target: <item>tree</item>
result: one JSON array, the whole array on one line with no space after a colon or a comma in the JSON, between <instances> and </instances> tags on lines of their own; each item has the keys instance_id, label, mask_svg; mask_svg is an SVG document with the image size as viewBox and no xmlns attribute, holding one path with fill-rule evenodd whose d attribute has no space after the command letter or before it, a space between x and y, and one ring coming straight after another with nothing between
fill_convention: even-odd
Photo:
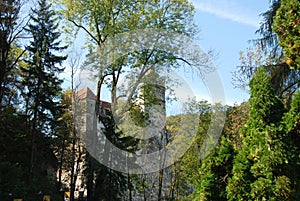
<instances>
[{"instance_id":1,"label":"tree","mask_svg":"<svg viewBox=\"0 0 300 201\"><path fill-rule=\"evenodd\" d=\"M71 90L67 90L62 94L62 98L61 100L59 113L57 115L57 123L55 127L55 135L56 137L52 145L54 147L54 151L58 160L58 171L59 169L58 178L58 189L63 188L63 184L67 183L70 188L70 200L74 200L74 192L76 181L75 176L74 169L81 157L82 151L80 145L76 146L78 142L74 127L74 120L72 110L73 93L76 93ZM67 178L63 178L63 173L69 176ZM68 181L63 181L63 179L68 179ZM74 156L77 154L78 158Z\"/></svg>"},{"instance_id":2,"label":"tree","mask_svg":"<svg viewBox=\"0 0 300 201\"><path fill-rule=\"evenodd\" d=\"M293 200L297 200L297 199L300 195L300 176L298 171L295 170L299 169L300 142L300 132L299 134L300 128L299 130L300 122L300 94L298 91L294 96L291 105L291 109L284 115L282 124L283 128L282 128L286 133L286 138L287 144L288 142L290 146L289 149L289 154L287 159L289 160L289 165L287 169L288 174L291 179L291 184L293 188Z\"/></svg>"},{"instance_id":3,"label":"tree","mask_svg":"<svg viewBox=\"0 0 300 201\"><path fill-rule=\"evenodd\" d=\"M274 17L281 4L281 0L270 0L270 9L260 15L264 18L259 28L259 29L255 32L261 36L260 38L253 40L258 43L261 48L266 51L266 50L270 49L271 51L271 55L281 55L282 50L279 46L278 42L278 38L276 34L273 30L272 26L274 22Z\"/></svg>"},{"instance_id":4,"label":"tree","mask_svg":"<svg viewBox=\"0 0 300 201\"><path fill-rule=\"evenodd\" d=\"M75 128L81 126L83 121L84 120L79 117L82 113L84 109L78 89L80 82L80 80L78 84L75 79L75 75L78 69L80 62L80 54L76 51L74 55L73 53L69 59L69 66L71 70L70 82L70 88L64 91L61 98L60 103L59 111L56 118L57 120L55 128L55 135L56 137L52 146L54 147L56 155L58 159L59 168L58 175L58 189L69 189L70 195L70 200L73 201L75 197L75 191L82 190L84 187L83 165L84 166L86 151L80 138L80 131Z\"/></svg>"},{"instance_id":5,"label":"tree","mask_svg":"<svg viewBox=\"0 0 300 201\"><path fill-rule=\"evenodd\" d=\"M30 142L28 139L26 134L30 131L27 126L24 115L18 114L14 108L10 107L7 107L2 109L0 116L0 129L1 133L0 138L1 143L0 150L1 154L0 161L0 190L1 196L11 193L19 196L28 192L28 187L26 187L26 181L28 162L28 158L30 158Z\"/></svg>"},{"instance_id":6,"label":"tree","mask_svg":"<svg viewBox=\"0 0 300 201\"><path fill-rule=\"evenodd\" d=\"M233 74L233 81L235 86L244 89L248 89L249 82L252 78L256 71L260 66L264 66L267 72L269 72L271 76L271 81L274 87L276 95L283 99L286 104L289 105L293 95L299 86L300 75L299 71L292 70L285 62L286 59L280 46L278 37L274 28L274 21L277 10L281 7L281 0L270 1L270 9L260 15L264 16L260 28L256 32L260 37L251 41L253 46L249 47L246 51L240 53L240 57L241 65L237 67Z\"/></svg>"},{"instance_id":7,"label":"tree","mask_svg":"<svg viewBox=\"0 0 300 201\"><path fill-rule=\"evenodd\" d=\"M249 120L243 129L246 135L242 142L242 146L237 155L234 159L233 166L232 176L229 180L226 188L227 192L227 198L230 200L252 200L256 199L263 200L287 200L291 198L292 194L291 178L288 177L286 172L288 152L287 151L289 146L285 141L285 135L279 126L284 112L284 108L283 104L275 94L269 76L262 68L259 68L250 83L251 96L249 101L250 105L249 116Z\"/></svg>"},{"instance_id":8,"label":"tree","mask_svg":"<svg viewBox=\"0 0 300 201\"><path fill-rule=\"evenodd\" d=\"M14 195L15 196L19 196L21 195L28 190L26 186L24 181L22 181L22 177L24 177L24 172L21 167L15 164L8 162L0 162L0 171L1 175L0 178L1 192L0 190L1 195L1 199L3 199L3 195L7 195L10 193Z\"/></svg>"},{"instance_id":9,"label":"tree","mask_svg":"<svg viewBox=\"0 0 300 201\"><path fill-rule=\"evenodd\" d=\"M249 106L247 102L245 102L238 106L230 107L227 110L227 117L222 134L218 144L214 149L207 157L202 160L199 169L198 167L199 176L194 194L194 200L227 200L227 195L226 188L228 181L232 176L233 161L237 154L237 151L240 149L242 141L245 137L245 134L241 132L241 129L248 120L248 116Z\"/></svg>"},{"instance_id":10,"label":"tree","mask_svg":"<svg viewBox=\"0 0 300 201\"><path fill-rule=\"evenodd\" d=\"M286 57L286 62L291 68L296 69L300 69L300 59L299 55L300 51L300 37L299 39L300 24L299 19L300 15L299 13L300 5L299 1L295 0L282 0L280 7L277 12L274 18L274 23L272 27L277 34L280 42L279 43L283 50Z\"/></svg>"},{"instance_id":11,"label":"tree","mask_svg":"<svg viewBox=\"0 0 300 201\"><path fill-rule=\"evenodd\" d=\"M22 0L9 1L11 0L1 0L0 3L0 104L8 104L6 99L4 102L4 98L8 99L10 90L11 90L11 85L14 85L16 83L13 83L15 76L13 76L16 65L18 61L21 57L25 51L23 50L17 52L17 40L20 36L23 30L23 20L20 20L19 16L20 14L20 10L22 6Z\"/></svg>"},{"instance_id":12,"label":"tree","mask_svg":"<svg viewBox=\"0 0 300 201\"><path fill-rule=\"evenodd\" d=\"M131 86L133 86L127 94L127 100L128 106L138 91L138 87L147 72L157 64L175 63L177 59L174 55L154 49L145 49L140 51L128 52L116 61L108 66L102 66L100 61L107 60L100 57L104 56L99 54L94 50L101 49L109 41L119 34L126 32L137 30L144 30L148 28L154 28L163 29L193 37L195 33L195 27L193 23L193 15L194 9L191 3L186 0L156 1L157 0L146 1L142 0L133 2L128 0L106 1L94 2L96 1L84 1L80 0L72 1L61 0L60 2L63 7L61 14L72 24L65 28L72 32L81 29L87 34L90 40L89 49L90 50L86 64L99 72L97 91L97 105L100 105L100 95L104 85L108 86L110 90L112 105L117 105L117 86L120 82L121 75L128 67L132 73L127 76L132 78ZM94 185L94 172L95 164L91 158L89 165L89 171L87 189L88 187L88 199L92 201ZM106 121L98 113L99 121L103 123ZM108 136L116 134L116 132L112 132ZM97 108L94 109L97 113ZM114 123L109 124L114 126Z\"/></svg>"},{"instance_id":13,"label":"tree","mask_svg":"<svg viewBox=\"0 0 300 201\"><path fill-rule=\"evenodd\" d=\"M39 168L36 168L31 174L27 171L30 164L31 152L32 148L31 143L31 129L26 122L26 115L11 106L11 107L4 107L0 115L0 129L1 133L0 138L1 143L0 150L1 154L0 159L0 172L1 170L0 178L1 200L3 195L7 195L11 192L13 196L21 197L27 200L35 200L35 195L40 191L51 194L54 199L57 192L56 185L56 181L52 174L55 173L56 159L50 147L51 140L40 133L37 133L35 144L36 158L39 163Z\"/></svg>"},{"instance_id":14,"label":"tree","mask_svg":"<svg viewBox=\"0 0 300 201\"><path fill-rule=\"evenodd\" d=\"M25 103L25 111L28 116L27 122L28 120L31 130L31 140L32 150L29 170L32 172L36 163L35 152L36 135L39 133L43 133L45 135L50 134L51 128L51 124L54 120L53 118L58 110L59 98L62 80L58 79L58 74L63 71L63 68L57 67L67 58L58 54L58 53L66 48L65 46L60 46L60 41L58 41L60 34L57 30L58 25L55 18L54 13L50 8L50 5L44 0L38 1L38 7L32 11L33 13L30 18L31 22L26 30L29 32L32 37L31 44L25 48L28 52L28 58L25 60L26 64L22 69L22 84L23 88L22 93Z\"/></svg>"},{"instance_id":15,"label":"tree","mask_svg":"<svg viewBox=\"0 0 300 201\"><path fill-rule=\"evenodd\" d=\"M194 200L227 200L226 195L227 195L226 191L226 187L228 180L232 176L231 174L233 163L233 159L236 155L236 151L229 140L228 136L222 136L220 143L216 149L207 157L203 160L199 169L200 175L199 182L194 193Z\"/></svg>"}]
</instances>

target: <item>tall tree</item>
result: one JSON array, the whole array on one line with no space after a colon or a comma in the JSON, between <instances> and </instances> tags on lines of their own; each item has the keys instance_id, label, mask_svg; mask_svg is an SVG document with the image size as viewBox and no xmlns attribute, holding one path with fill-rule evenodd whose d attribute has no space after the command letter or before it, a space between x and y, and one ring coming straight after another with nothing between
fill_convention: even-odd
<instances>
[{"instance_id":1,"label":"tall tree","mask_svg":"<svg viewBox=\"0 0 300 201\"><path fill-rule=\"evenodd\" d=\"M99 71L99 78L97 89L97 102L96 106L100 104L100 95L105 83L111 90L111 103L117 105L117 86L120 82L120 76L128 66L133 74L128 75L132 78L131 86L133 86L128 93L127 102L129 106L131 102L138 90L138 86L147 72L157 64L175 63L176 58L174 55L153 49L147 49L136 52L129 52L114 63L107 66L100 66L101 59L95 50L100 49L106 44L108 40L112 39L119 34L130 31L139 30L143 30L147 28L159 28L182 34L189 36L194 36L195 32L195 27L193 23L193 15L194 9L191 3L186 0L173 0L169 1L163 0L159 1L155 0L147 1L141 0L133 2L129 0L103 1L89 1L77 0L73 1L61 0L64 9L62 13L71 24L66 28L72 31L76 31L81 28L88 36L90 40L90 53L88 56L88 63ZM88 187L88 199L92 201L94 185L94 176L95 162L92 158L89 163ZM105 124L105 120L98 114L99 120ZM118 132L112 132L108 136L116 134ZM98 112L97 106L94 111ZM113 122L107 125L114 125ZM106 157L110 154L104 154Z\"/></svg>"},{"instance_id":2,"label":"tall tree","mask_svg":"<svg viewBox=\"0 0 300 201\"><path fill-rule=\"evenodd\" d=\"M244 127L245 136L242 141L242 146L234 160L233 167L232 176L229 180L227 187L227 198L230 200L252 200L256 199L263 200L287 200L291 198L292 193L291 181L285 170L287 165L287 151L288 145L285 141L285 134L279 127L283 115L284 109L283 104L278 97L274 94L274 90L270 81L270 78L263 68L259 68L250 83L251 96L249 102L250 102L249 119L247 123Z\"/></svg>"},{"instance_id":3,"label":"tall tree","mask_svg":"<svg viewBox=\"0 0 300 201\"><path fill-rule=\"evenodd\" d=\"M31 138L32 150L29 170L32 172L35 164L36 164L35 151L36 135L40 132L47 135L51 130L51 124L54 120L53 118L58 110L59 98L61 91L61 86L62 80L58 79L58 74L62 72L63 68L59 67L66 58L66 56L61 56L60 52L66 48L65 46L61 46L59 40L60 34L57 29L58 27L56 20L54 11L50 9L50 4L46 3L46 0L39 0L37 8L32 10L33 13L30 18L31 22L28 26L27 30L32 37L31 44L25 48L28 52L28 57L26 60L26 65L21 69L23 78L22 80L22 84L24 88L22 92L25 102L25 111L28 116L28 120L31 130Z\"/></svg>"}]
</instances>

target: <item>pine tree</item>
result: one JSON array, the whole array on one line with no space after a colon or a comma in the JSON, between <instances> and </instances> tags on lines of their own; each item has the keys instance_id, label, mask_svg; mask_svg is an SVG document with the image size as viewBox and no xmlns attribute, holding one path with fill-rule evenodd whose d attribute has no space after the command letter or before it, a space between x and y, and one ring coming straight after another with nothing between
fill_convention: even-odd
<instances>
[{"instance_id":1,"label":"pine tree","mask_svg":"<svg viewBox=\"0 0 300 201\"><path fill-rule=\"evenodd\" d=\"M229 180L227 187L227 198L230 200L290 200L292 191L290 178L286 175L287 159L287 150L288 146L284 139L285 135L279 126L283 115L284 109L283 103L275 94L269 77L263 68L259 68L257 72L250 83L250 88L251 96L249 100L250 104L249 119L243 129L246 134L242 141L242 146L234 160L233 167L233 176Z\"/></svg>"},{"instance_id":2,"label":"pine tree","mask_svg":"<svg viewBox=\"0 0 300 201\"><path fill-rule=\"evenodd\" d=\"M26 47L29 56L25 61L27 65L21 69L23 78L22 83L24 87L22 92L25 102L25 111L28 116L28 120L31 131L31 136L32 152L31 161L29 169L31 173L32 171L35 159L34 147L36 142L36 135L41 132L45 134L49 134L52 122L59 106L59 96L61 92L61 86L62 80L58 79L58 74L62 72L63 68L58 67L66 58L66 56L62 56L59 53L67 47L61 46L59 40L60 34L57 30L58 24L56 20L54 11L51 10L50 5L46 3L46 0L40 0L38 3L38 7L32 10L33 13L30 18L30 22L31 22L26 30L29 32L32 37L29 46Z\"/></svg>"}]
</instances>

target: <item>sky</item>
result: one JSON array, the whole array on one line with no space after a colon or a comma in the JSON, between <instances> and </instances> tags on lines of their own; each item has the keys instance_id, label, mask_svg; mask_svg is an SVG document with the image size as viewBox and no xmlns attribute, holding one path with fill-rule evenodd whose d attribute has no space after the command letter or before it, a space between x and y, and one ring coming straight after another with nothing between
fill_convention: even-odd
<instances>
[{"instance_id":1,"label":"sky","mask_svg":"<svg viewBox=\"0 0 300 201\"><path fill-rule=\"evenodd\" d=\"M216 61L215 59L214 62L223 83L225 91L226 104L231 105L235 103L241 103L249 98L249 93L243 90L234 88L232 84L232 73L240 63L239 60L239 52L245 50L250 45L249 40L259 37L255 33L263 19L259 15L269 9L269 0L192 0L196 10L195 17L195 22L200 29L200 37L199 44L205 51L214 50L217 55Z\"/></svg>"},{"instance_id":2,"label":"sky","mask_svg":"<svg viewBox=\"0 0 300 201\"><path fill-rule=\"evenodd\" d=\"M246 91L234 88L232 81L232 73L240 63L239 60L239 52L245 50L250 45L249 40L254 39L258 37L255 33L261 23L262 19L259 15L267 10L269 6L269 0L190 0L194 5L196 10L195 17L195 23L200 30L198 44L204 51L213 50L217 56L213 61L222 82L225 93L225 103L228 105L238 104L248 99L250 95ZM187 84L191 88L198 99L204 99L210 102L211 96L209 89L202 84L196 83L187 78ZM188 90L185 86L178 90L184 97Z\"/></svg>"}]
</instances>

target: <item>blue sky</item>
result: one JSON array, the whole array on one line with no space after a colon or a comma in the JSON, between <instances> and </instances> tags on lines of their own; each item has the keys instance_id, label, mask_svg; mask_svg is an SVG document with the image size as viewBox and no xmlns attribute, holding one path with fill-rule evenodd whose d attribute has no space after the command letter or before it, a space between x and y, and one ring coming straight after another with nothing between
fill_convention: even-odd
<instances>
[{"instance_id":1,"label":"blue sky","mask_svg":"<svg viewBox=\"0 0 300 201\"><path fill-rule=\"evenodd\" d=\"M249 95L248 93L242 90L234 88L231 82L232 80L232 73L239 64L239 52L246 49L249 45L249 40L259 37L254 33L257 30L262 19L259 15L267 10L269 6L269 0L192 0L196 9L195 22L200 29L200 38L199 43L202 48L207 51L212 49L218 54L217 58L214 62L217 68L225 89L226 103L231 105L236 102L236 104L248 99Z\"/></svg>"}]
</instances>

